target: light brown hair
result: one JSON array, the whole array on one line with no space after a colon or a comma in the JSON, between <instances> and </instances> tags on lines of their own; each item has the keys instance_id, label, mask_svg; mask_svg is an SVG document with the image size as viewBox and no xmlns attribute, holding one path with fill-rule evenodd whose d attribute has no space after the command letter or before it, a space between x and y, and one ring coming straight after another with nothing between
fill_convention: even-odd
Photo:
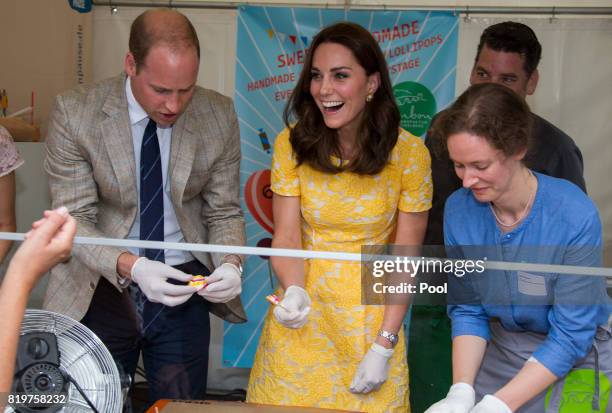
<instances>
[{"instance_id":1,"label":"light brown hair","mask_svg":"<svg viewBox=\"0 0 612 413\"><path fill-rule=\"evenodd\" d=\"M438 156L443 157L447 154L447 141L449 136L460 133L469 133L486 139L492 147L502 151L507 156L511 156L529 148L531 137L531 112L524 99L507 87L492 83L484 83L470 86L450 107L439 114L435 119L428 134L433 138L433 148Z\"/></svg>"},{"instance_id":2,"label":"light brown hair","mask_svg":"<svg viewBox=\"0 0 612 413\"><path fill-rule=\"evenodd\" d=\"M136 65L137 72L143 64L151 48L156 45L162 43L176 49L193 47L196 51L199 60L200 57L200 47L198 38L195 29L187 17L180 13L174 10L162 8L163 9L149 10L139 15L133 22L130 29L129 50L133 55Z\"/></svg>"}]
</instances>

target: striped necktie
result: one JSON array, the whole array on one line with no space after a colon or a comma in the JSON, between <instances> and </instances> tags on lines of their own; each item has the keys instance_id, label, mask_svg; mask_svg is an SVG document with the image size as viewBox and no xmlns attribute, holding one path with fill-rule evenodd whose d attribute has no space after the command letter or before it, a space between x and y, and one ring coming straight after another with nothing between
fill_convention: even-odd
<instances>
[{"instance_id":1,"label":"striped necktie","mask_svg":"<svg viewBox=\"0 0 612 413\"><path fill-rule=\"evenodd\" d=\"M144 133L141 149L140 174L140 239L145 240L164 241L164 219L163 196L163 184L160 149L157 134L157 124L150 118ZM144 256L150 259L165 262L164 250L148 249L144 249Z\"/></svg>"}]
</instances>

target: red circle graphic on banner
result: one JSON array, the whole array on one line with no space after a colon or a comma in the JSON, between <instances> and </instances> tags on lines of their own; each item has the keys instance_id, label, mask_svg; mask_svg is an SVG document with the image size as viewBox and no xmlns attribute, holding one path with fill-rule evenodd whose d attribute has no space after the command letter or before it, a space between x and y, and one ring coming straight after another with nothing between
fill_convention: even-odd
<instances>
[{"instance_id":1,"label":"red circle graphic on banner","mask_svg":"<svg viewBox=\"0 0 612 413\"><path fill-rule=\"evenodd\" d=\"M245 186L244 197L247 206L250 212L258 223L268 232L273 233L272 192L270 188L270 178L271 174L269 169L254 172L248 179Z\"/></svg>"}]
</instances>

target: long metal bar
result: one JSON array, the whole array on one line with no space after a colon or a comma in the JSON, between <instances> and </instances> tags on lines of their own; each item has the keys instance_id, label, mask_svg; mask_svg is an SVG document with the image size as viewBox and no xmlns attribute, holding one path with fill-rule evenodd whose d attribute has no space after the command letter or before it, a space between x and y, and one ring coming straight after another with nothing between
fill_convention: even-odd
<instances>
[{"instance_id":1,"label":"long metal bar","mask_svg":"<svg viewBox=\"0 0 612 413\"><path fill-rule=\"evenodd\" d=\"M87 237L77 236L74 240L74 244L83 245L97 245L104 246L161 249L168 249L214 253L223 253L249 255L291 257L309 259L322 259L360 262L382 260L393 260L397 257L388 255L380 255L326 251L302 250L240 246L205 244L179 243L169 242ZM541 264L535 263L490 261L483 256L484 267L490 270L523 271L550 273L612 277L612 268ZM20 233L0 232L0 239L23 241L26 234ZM416 261L420 259L438 261L438 258L412 257L400 257Z\"/></svg>"},{"instance_id":2,"label":"long metal bar","mask_svg":"<svg viewBox=\"0 0 612 413\"><path fill-rule=\"evenodd\" d=\"M436 10L467 14L511 14L534 15L549 15L553 16L566 15L597 15L601 16L612 15L612 7L523 7L501 6L480 6L476 7L466 6L455 6L451 5L443 6L411 5L387 4L355 4L348 1L348 7L352 9L385 9ZM218 2L202 0L198 1L179 1L169 0L164 2L160 1L137 1L93 0L93 5L111 7L163 7L205 9L236 9L245 2ZM296 7L327 8L336 8L341 9L347 7L347 2L343 1L334 4L326 3L271 3L259 2L250 4L273 7L275 6Z\"/></svg>"}]
</instances>

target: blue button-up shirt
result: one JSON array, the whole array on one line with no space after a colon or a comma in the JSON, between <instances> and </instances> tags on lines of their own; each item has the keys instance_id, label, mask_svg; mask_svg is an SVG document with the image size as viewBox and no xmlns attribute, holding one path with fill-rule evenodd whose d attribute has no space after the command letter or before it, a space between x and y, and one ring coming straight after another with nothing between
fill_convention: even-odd
<instances>
[{"instance_id":1,"label":"blue button-up shirt","mask_svg":"<svg viewBox=\"0 0 612 413\"><path fill-rule=\"evenodd\" d=\"M452 336L473 335L489 340L489 319L498 318L504 328L510 331L531 331L547 334L546 339L532 355L558 377L564 376L576 362L589 352L598 325L605 324L612 308L605 289L605 279L601 277L513 271L487 271L481 275L473 274L460 278L449 276L449 298L456 301L450 303L448 311L452 321ZM601 266L602 227L596 206L578 187L565 180L534 173L538 180L538 188L530 213L515 229L507 233L500 232L489 204L477 201L470 190L463 188L453 193L446 202L444 218L445 245L450 246L449 255L457 258L482 259L503 261L584 266Z\"/></svg>"}]
</instances>

